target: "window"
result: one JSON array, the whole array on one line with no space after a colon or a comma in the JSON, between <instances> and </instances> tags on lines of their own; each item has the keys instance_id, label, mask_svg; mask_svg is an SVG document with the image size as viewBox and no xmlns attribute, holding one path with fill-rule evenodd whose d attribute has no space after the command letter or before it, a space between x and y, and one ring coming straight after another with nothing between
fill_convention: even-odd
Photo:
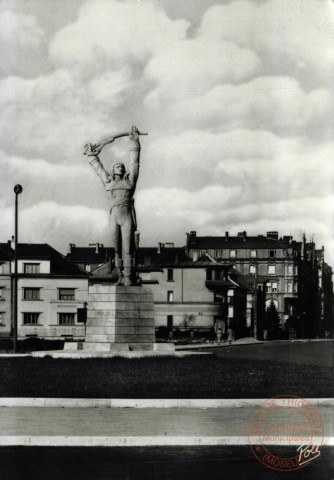
<instances>
[{"instance_id":1,"label":"window","mask_svg":"<svg viewBox=\"0 0 334 480\"><path fill-rule=\"evenodd\" d=\"M231 305L229 308L228 306L228 317L233 318L234 314L234 309Z\"/></svg>"},{"instance_id":2,"label":"window","mask_svg":"<svg viewBox=\"0 0 334 480\"><path fill-rule=\"evenodd\" d=\"M206 272L206 279L207 281L211 281L212 279L212 269L207 269Z\"/></svg>"},{"instance_id":3,"label":"window","mask_svg":"<svg viewBox=\"0 0 334 480\"><path fill-rule=\"evenodd\" d=\"M222 253L221 250L216 250L215 253L215 257L217 258L221 258L222 257Z\"/></svg>"},{"instance_id":4,"label":"window","mask_svg":"<svg viewBox=\"0 0 334 480\"><path fill-rule=\"evenodd\" d=\"M75 321L75 314L73 313L59 313L59 325L74 325Z\"/></svg>"},{"instance_id":5,"label":"window","mask_svg":"<svg viewBox=\"0 0 334 480\"><path fill-rule=\"evenodd\" d=\"M230 250L229 254L230 253L229 257L230 255L230 258L236 258L236 250Z\"/></svg>"},{"instance_id":6,"label":"window","mask_svg":"<svg viewBox=\"0 0 334 480\"><path fill-rule=\"evenodd\" d=\"M269 265L268 268L268 275L275 275L276 273L276 266L274 265Z\"/></svg>"},{"instance_id":7,"label":"window","mask_svg":"<svg viewBox=\"0 0 334 480\"><path fill-rule=\"evenodd\" d=\"M174 281L173 274L173 269L167 269L167 280L168 282L172 282Z\"/></svg>"},{"instance_id":8,"label":"window","mask_svg":"<svg viewBox=\"0 0 334 480\"><path fill-rule=\"evenodd\" d=\"M170 330L174 329L173 328L173 316L171 315L167 315L167 328Z\"/></svg>"},{"instance_id":9,"label":"window","mask_svg":"<svg viewBox=\"0 0 334 480\"><path fill-rule=\"evenodd\" d=\"M40 288L23 288L23 299L26 300L39 300L40 298Z\"/></svg>"},{"instance_id":10,"label":"window","mask_svg":"<svg viewBox=\"0 0 334 480\"><path fill-rule=\"evenodd\" d=\"M293 282L287 282L286 285L286 292L288 293L292 293L293 291Z\"/></svg>"},{"instance_id":11,"label":"window","mask_svg":"<svg viewBox=\"0 0 334 480\"><path fill-rule=\"evenodd\" d=\"M250 268L249 273L251 274L255 274L256 272L256 266L254 265L250 265Z\"/></svg>"},{"instance_id":12,"label":"window","mask_svg":"<svg viewBox=\"0 0 334 480\"><path fill-rule=\"evenodd\" d=\"M277 293L278 289L278 283L276 282L267 282L266 285L266 289L267 293Z\"/></svg>"},{"instance_id":13,"label":"window","mask_svg":"<svg viewBox=\"0 0 334 480\"><path fill-rule=\"evenodd\" d=\"M297 276L298 274L298 267L296 264L294 267L294 275Z\"/></svg>"},{"instance_id":14,"label":"window","mask_svg":"<svg viewBox=\"0 0 334 480\"><path fill-rule=\"evenodd\" d=\"M4 322L5 312L0 312L0 324L3 324Z\"/></svg>"},{"instance_id":15,"label":"window","mask_svg":"<svg viewBox=\"0 0 334 480\"><path fill-rule=\"evenodd\" d=\"M167 302L171 303L172 301L173 303L173 291L168 291L167 294Z\"/></svg>"},{"instance_id":16,"label":"window","mask_svg":"<svg viewBox=\"0 0 334 480\"><path fill-rule=\"evenodd\" d=\"M257 250L251 250L251 256L250 254L251 258L256 258L257 256Z\"/></svg>"},{"instance_id":17,"label":"window","mask_svg":"<svg viewBox=\"0 0 334 480\"><path fill-rule=\"evenodd\" d=\"M59 291L59 300L74 300L75 298L75 289L69 288L60 288Z\"/></svg>"},{"instance_id":18,"label":"window","mask_svg":"<svg viewBox=\"0 0 334 480\"><path fill-rule=\"evenodd\" d=\"M40 314L41 313L29 312L24 312L23 315L23 324L26 325L37 325Z\"/></svg>"},{"instance_id":19,"label":"window","mask_svg":"<svg viewBox=\"0 0 334 480\"><path fill-rule=\"evenodd\" d=\"M288 265L287 270L287 275L293 275L293 265Z\"/></svg>"},{"instance_id":20,"label":"window","mask_svg":"<svg viewBox=\"0 0 334 480\"><path fill-rule=\"evenodd\" d=\"M269 257L271 258L275 258L276 256L276 251L274 250L269 250Z\"/></svg>"},{"instance_id":21,"label":"window","mask_svg":"<svg viewBox=\"0 0 334 480\"><path fill-rule=\"evenodd\" d=\"M25 263L24 266L24 273L27 274L36 274L40 273L40 264L38 263Z\"/></svg>"},{"instance_id":22,"label":"window","mask_svg":"<svg viewBox=\"0 0 334 480\"><path fill-rule=\"evenodd\" d=\"M91 270L91 264L84 264L85 271L90 272Z\"/></svg>"},{"instance_id":23,"label":"window","mask_svg":"<svg viewBox=\"0 0 334 480\"><path fill-rule=\"evenodd\" d=\"M200 250L200 257L203 256L207 255L206 254L206 250Z\"/></svg>"}]
</instances>

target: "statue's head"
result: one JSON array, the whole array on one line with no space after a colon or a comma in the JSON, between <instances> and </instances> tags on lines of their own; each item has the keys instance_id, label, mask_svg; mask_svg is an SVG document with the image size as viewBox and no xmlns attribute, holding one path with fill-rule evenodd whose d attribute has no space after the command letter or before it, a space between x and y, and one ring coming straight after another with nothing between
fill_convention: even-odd
<instances>
[{"instance_id":1,"label":"statue's head","mask_svg":"<svg viewBox=\"0 0 334 480\"><path fill-rule=\"evenodd\" d=\"M111 174L112 175L110 175L113 180L115 180L115 175L119 175L119 176L123 177L125 173L125 167L123 163L117 162L112 165Z\"/></svg>"}]
</instances>

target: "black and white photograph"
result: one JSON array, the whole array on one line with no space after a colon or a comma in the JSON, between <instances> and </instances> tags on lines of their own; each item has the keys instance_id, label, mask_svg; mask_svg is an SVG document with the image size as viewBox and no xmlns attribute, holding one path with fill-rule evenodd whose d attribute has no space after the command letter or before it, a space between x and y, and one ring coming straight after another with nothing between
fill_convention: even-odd
<instances>
[{"instance_id":1,"label":"black and white photograph","mask_svg":"<svg viewBox=\"0 0 334 480\"><path fill-rule=\"evenodd\" d=\"M0 480L119 480L334 479L334 307L333 284L334 246L334 0L0 0L0 169Z\"/></svg>"}]
</instances>

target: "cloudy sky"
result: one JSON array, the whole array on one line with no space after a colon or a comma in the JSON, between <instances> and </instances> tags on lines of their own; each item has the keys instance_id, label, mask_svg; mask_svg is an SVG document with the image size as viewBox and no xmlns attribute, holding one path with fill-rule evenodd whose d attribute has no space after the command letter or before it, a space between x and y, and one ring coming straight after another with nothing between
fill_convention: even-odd
<instances>
[{"instance_id":1,"label":"cloudy sky","mask_svg":"<svg viewBox=\"0 0 334 480\"><path fill-rule=\"evenodd\" d=\"M297 240L305 230L308 241L313 237L318 247L325 245L327 261L334 267L333 213L334 205L333 179L334 127L334 5L331 0L3 0L0 6L1 90L0 145L1 188L0 241L6 241L13 233L14 184L21 183L24 190L20 197L20 241L49 243L66 254L68 242L83 246L96 241L110 246L108 231L108 201L102 185L82 154L84 144L110 134L126 131L134 124L150 135L142 138L141 170L136 193L136 207L142 246L154 246L159 241L173 241L180 246L184 244L184 232L195 230L201 235L222 235L227 230L232 235L245 229L251 236L278 229L280 235L293 234ZM128 160L128 141L126 137L105 148L100 157L108 170L114 160Z\"/></svg>"}]
</instances>

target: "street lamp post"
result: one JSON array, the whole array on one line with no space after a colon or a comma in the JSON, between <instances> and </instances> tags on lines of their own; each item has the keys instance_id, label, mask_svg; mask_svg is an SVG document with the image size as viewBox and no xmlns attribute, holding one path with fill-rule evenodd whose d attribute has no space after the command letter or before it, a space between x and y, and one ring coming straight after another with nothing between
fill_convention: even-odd
<instances>
[{"instance_id":1,"label":"street lamp post","mask_svg":"<svg viewBox=\"0 0 334 480\"><path fill-rule=\"evenodd\" d=\"M254 283L254 303L253 307L254 317L254 330L253 335L256 340L258 336L258 266L256 262L255 266Z\"/></svg>"},{"instance_id":2,"label":"street lamp post","mask_svg":"<svg viewBox=\"0 0 334 480\"><path fill-rule=\"evenodd\" d=\"M22 193L23 189L21 185L17 184L14 188L15 196L15 243L14 250L15 248L14 255L14 283L13 306L13 349L14 353L17 353L17 274L17 265L18 255L17 251L18 241L18 194Z\"/></svg>"}]
</instances>

